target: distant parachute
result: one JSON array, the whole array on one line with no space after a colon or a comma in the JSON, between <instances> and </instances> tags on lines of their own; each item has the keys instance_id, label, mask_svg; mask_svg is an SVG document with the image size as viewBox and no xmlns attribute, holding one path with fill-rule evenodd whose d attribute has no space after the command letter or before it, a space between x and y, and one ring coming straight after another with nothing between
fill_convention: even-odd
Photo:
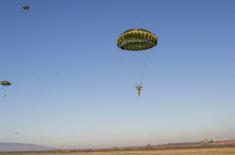
<instances>
[{"instance_id":1,"label":"distant parachute","mask_svg":"<svg viewBox=\"0 0 235 155\"><path fill-rule=\"evenodd\" d=\"M21 0L21 2L22 10L27 11L30 9L29 0Z\"/></svg>"},{"instance_id":2,"label":"distant parachute","mask_svg":"<svg viewBox=\"0 0 235 155\"><path fill-rule=\"evenodd\" d=\"M144 49L145 50L152 48L157 45L158 39L158 38L156 35L149 31L144 29L138 28L134 29L130 29L122 33L117 40L117 46L121 49L128 52L129 53L134 53L130 55L132 56L130 57L134 57L134 55L139 55L136 53L145 53ZM142 88L142 79L138 79L138 84L136 84L136 88L137 90L138 96L140 96ZM143 58L139 58L136 64L140 65L141 63L141 59ZM137 70L140 70L141 67L142 69L142 66L138 67L137 66ZM142 54L141 57L143 56ZM137 71L139 72L141 71ZM135 53L137 54L134 54Z\"/></svg>"},{"instance_id":3,"label":"distant parachute","mask_svg":"<svg viewBox=\"0 0 235 155\"><path fill-rule=\"evenodd\" d=\"M0 84L3 88L4 89L4 87L6 87L11 86L11 82L7 81L1 81ZM7 96L7 94L5 92L3 89L4 92L4 93L3 97L6 98Z\"/></svg>"},{"instance_id":4,"label":"distant parachute","mask_svg":"<svg viewBox=\"0 0 235 155\"><path fill-rule=\"evenodd\" d=\"M29 10L30 8L30 6L28 5L23 5L22 8L24 10Z\"/></svg>"},{"instance_id":5,"label":"distant parachute","mask_svg":"<svg viewBox=\"0 0 235 155\"><path fill-rule=\"evenodd\" d=\"M4 86L10 86L11 84L11 82L7 81L1 81L1 85Z\"/></svg>"}]
</instances>

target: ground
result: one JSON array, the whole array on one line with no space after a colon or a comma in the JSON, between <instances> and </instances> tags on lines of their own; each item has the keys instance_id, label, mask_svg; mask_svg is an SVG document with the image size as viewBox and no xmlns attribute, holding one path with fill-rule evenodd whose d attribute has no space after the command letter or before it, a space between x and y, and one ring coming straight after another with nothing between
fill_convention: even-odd
<instances>
[{"instance_id":1,"label":"ground","mask_svg":"<svg viewBox=\"0 0 235 155\"><path fill-rule=\"evenodd\" d=\"M160 150L151 150L133 151L116 151L98 152L48 152L50 153L44 152L37 152L22 153L18 152L12 153L0 153L0 155L43 155L86 155L235 155L235 147L228 147L224 148L202 148L182 149L178 149Z\"/></svg>"}]
</instances>

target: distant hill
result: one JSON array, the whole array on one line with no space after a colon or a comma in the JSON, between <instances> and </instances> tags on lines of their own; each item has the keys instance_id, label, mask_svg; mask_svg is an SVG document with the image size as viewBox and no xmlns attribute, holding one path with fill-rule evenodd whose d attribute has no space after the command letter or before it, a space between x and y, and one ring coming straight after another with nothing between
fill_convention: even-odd
<instances>
[{"instance_id":1,"label":"distant hill","mask_svg":"<svg viewBox=\"0 0 235 155\"><path fill-rule=\"evenodd\" d=\"M50 148L45 146L39 145L30 144L16 143L1 143L0 141L0 152L8 152L23 151L41 151L50 150Z\"/></svg>"},{"instance_id":2,"label":"distant hill","mask_svg":"<svg viewBox=\"0 0 235 155\"><path fill-rule=\"evenodd\" d=\"M151 150L170 149L178 149L197 148L204 148L223 147L235 147L235 139L229 140L216 141L210 140L205 140L197 142L192 142L176 143L172 143L157 145L153 145L149 144L144 146L137 146L119 147L107 148L103 148L95 149L97 148L83 149L55 149L40 145L29 144L17 143L0 143L0 152L6 152L33 151L37 151L56 152L86 152L105 151L117 151L136 150Z\"/></svg>"},{"instance_id":3,"label":"distant hill","mask_svg":"<svg viewBox=\"0 0 235 155\"><path fill-rule=\"evenodd\" d=\"M207 148L224 147L235 147L235 140L226 140L220 141L206 140L202 140L204 141L194 142L174 143L163 144L159 145L153 145L149 144L144 146L138 146L120 147L116 147L104 149L94 149L72 150L75 151L91 152L100 151L125 151L130 150L128 151L135 150L152 150L169 149L180 149L197 148Z\"/></svg>"},{"instance_id":4,"label":"distant hill","mask_svg":"<svg viewBox=\"0 0 235 155\"><path fill-rule=\"evenodd\" d=\"M235 140L225 140L223 141L216 141L211 144L218 145L235 145Z\"/></svg>"}]
</instances>

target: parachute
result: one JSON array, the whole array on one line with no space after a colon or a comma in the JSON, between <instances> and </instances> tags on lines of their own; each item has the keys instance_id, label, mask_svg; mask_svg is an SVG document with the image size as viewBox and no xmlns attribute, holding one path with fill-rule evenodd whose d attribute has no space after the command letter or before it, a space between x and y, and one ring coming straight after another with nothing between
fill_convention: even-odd
<instances>
[{"instance_id":1,"label":"parachute","mask_svg":"<svg viewBox=\"0 0 235 155\"><path fill-rule=\"evenodd\" d=\"M8 81L1 81L1 85L4 86L10 86L12 84Z\"/></svg>"},{"instance_id":2,"label":"parachute","mask_svg":"<svg viewBox=\"0 0 235 155\"><path fill-rule=\"evenodd\" d=\"M24 11L28 11L30 9L29 0L20 0L21 2L22 10Z\"/></svg>"},{"instance_id":3,"label":"parachute","mask_svg":"<svg viewBox=\"0 0 235 155\"><path fill-rule=\"evenodd\" d=\"M146 55L146 50L152 48L156 46L158 41L158 37L156 35L149 31L144 29L138 28L134 28L136 29L130 29L122 33L117 40L117 46L122 50L128 53L131 53L130 57L134 57L134 55L136 55L143 56L145 53ZM140 81L136 81L136 87L135 87L139 96L141 95L142 85L142 79L137 79ZM136 67L136 72L140 72L141 68L142 68L145 66L143 65ZM141 63L140 57L135 64L140 65ZM141 73L136 73L139 74Z\"/></svg>"},{"instance_id":4,"label":"parachute","mask_svg":"<svg viewBox=\"0 0 235 155\"><path fill-rule=\"evenodd\" d=\"M23 5L22 8L24 10L29 10L30 8L30 6L28 5Z\"/></svg>"},{"instance_id":5,"label":"parachute","mask_svg":"<svg viewBox=\"0 0 235 155\"><path fill-rule=\"evenodd\" d=\"M4 90L4 86L5 87L11 86L11 82L7 81L1 81L0 84L3 88L4 95L3 96L5 99L7 96L7 95Z\"/></svg>"},{"instance_id":6,"label":"parachute","mask_svg":"<svg viewBox=\"0 0 235 155\"><path fill-rule=\"evenodd\" d=\"M118 39L117 42L118 47L124 50L133 51L140 51L148 49L153 47L157 45L157 36L149 31L148 31L144 29L130 29L121 34Z\"/></svg>"}]
</instances>

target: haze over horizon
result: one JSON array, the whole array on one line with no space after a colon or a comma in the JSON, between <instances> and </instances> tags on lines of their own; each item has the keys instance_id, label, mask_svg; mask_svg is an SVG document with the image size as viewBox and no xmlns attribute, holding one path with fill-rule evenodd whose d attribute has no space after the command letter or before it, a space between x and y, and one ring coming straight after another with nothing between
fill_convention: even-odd
<instances>
[{"instance_id":1,"label":"haze over horizon","mask_svg":"<svg viewBox=\"0 0 235 155\"><path fill-rule=\"evenodd\" d=\"M145 3L141 1L114 1L102 0L98 1L84 0L39 0L0 0L0 58L0 80L8 80L12 82L12 86L5 90L8 95L5 99L1 97L3 93L0 86L0 142L32 143L51 147L70 148L103 147L155 144L178 142L197 141L207 138L217 140L235 138L235 95L235 48L234 44L235 28L235 1L209 0L188 1L184 0L173 1L167 0L150 0ZM116 40L121 33L128 29L137 27L149 30L159 36L159 42L157 46L149 50L150 55L143 79L143 93L139 99L136 95L135 83L129 63L122 52L116 45ZM24 4L30 4L30 10L26 11L21 10Z\"/></svg>"}]
</instances>

